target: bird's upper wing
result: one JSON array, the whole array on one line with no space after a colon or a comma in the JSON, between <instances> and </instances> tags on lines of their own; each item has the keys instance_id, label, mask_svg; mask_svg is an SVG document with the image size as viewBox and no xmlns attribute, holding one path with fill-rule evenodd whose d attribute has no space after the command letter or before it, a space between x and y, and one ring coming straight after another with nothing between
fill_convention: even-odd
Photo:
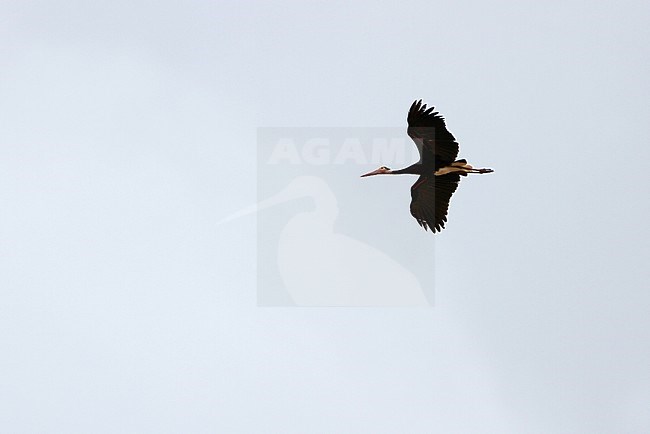
<instances>
[{"instance_id":1,"label":"bird's upper wing","mask_svg":"<svg viewBox=\"0 0 650 434\"><path fill-rule=\"evenodd\" d=\"M455 138L447 129L444 118L437 112L434 111L434 107L427 108L426 104L422 105L422 100L414 101L410 108L407 119L409 125L407 131L408 135L414 140L420 152L420 162L423 164L435 163L436 167L448 165L455 161L459 150L459 146Z\"/></svg>"},{"instance_id":2,"label":"bird's upper wing","mask_svg":"<svg viewBox=\"0 0 650 434\"><path fill-rule=\"evenodd\" d=\"M428 175L421 175L411 189L412 200L410 206L411 214L426 231L429 227L433 233L441 231L445 226L450 198L456 190L461 176L457 173L451 173L449 174L440 176Z\"/></svg>"}]
</instances>

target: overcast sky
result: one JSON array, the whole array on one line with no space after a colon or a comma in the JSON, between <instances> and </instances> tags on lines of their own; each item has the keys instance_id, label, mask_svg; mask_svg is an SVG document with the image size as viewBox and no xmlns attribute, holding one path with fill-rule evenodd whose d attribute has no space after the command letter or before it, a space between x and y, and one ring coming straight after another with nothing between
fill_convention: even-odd
<instances>
[{"instance_id":1,"label":"overcast sky","mask_svg":"<svg viewBox=\"0 0 650 434\"><path fill-rule=\"evenodd\" d=\"M0 325L0 431L16 433L640 433L650 432L649 200L650 34L648 1L561 1L281 2L5 1L0 4ZM408 212L410 177L357 178L380 165L370 161L302 167L295 173L259 163L258 128L404 128L407 109L416 97L436 106L461 144L461 156L496 173L464 180L452 200L447 230L434 236L421 230ZM304 284L283 285L282 230L307 210L319 209L313 196L302 194L266 210L220 224L223 218L284 190L298 175L326 180L338 206L331 233L392 265L353 267L365 295L381 273L395 269L427 295L428 307L296 307L290 287L310 289ZM329 260L323 245L302 244L303 258ZM266 292L259 264L265 265L274 292ZM258 218L278 229L258 236Z\"/></svg>"}]
</instances>

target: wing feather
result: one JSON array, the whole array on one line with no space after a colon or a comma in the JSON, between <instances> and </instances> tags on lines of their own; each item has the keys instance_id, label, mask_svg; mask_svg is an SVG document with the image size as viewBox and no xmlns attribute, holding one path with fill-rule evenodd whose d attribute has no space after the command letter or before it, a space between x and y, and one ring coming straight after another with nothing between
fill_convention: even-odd
<instances>
[{"instance_id":1,"label":"wing feather","mask_svg":"<svg viewBox=\"0 0 650 434\"><path fill-rule=\"evenodd\" d=\"M412 199L410 209L412 215L425 230L431 229L433 233L441 231L445 226L450 201L451 197L458 187L460 177L458 173L452 173L443 176L425 175L421 175L416 182L411 188L411 193Z\"/></svg>"},{"instance_id":2,"label":"wing feather","mask_svg":"<svg viewBox=\"0 0 650 434\"><path fill-rule=\"evenodd\" d=\"M420 153L420 163L427 165L429 164L434 165L436 170L441 167L448 165L455 161L459 151L459 146L455 138L447 129L444 118L437 112L434 111L434 107L427 108L427 104L422 104L422 100L415 100L410 108L407 119L409 125L407 131L408 135L413 139Z\"/></svg>"}]
</instances>

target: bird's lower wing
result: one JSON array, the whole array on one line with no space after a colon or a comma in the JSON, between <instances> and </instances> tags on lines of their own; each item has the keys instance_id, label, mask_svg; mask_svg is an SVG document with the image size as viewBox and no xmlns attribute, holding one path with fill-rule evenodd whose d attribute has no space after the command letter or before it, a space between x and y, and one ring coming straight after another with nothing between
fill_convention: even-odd
<instances>
[{"instance_id":1,"label":"bird's lower wing","mask_svg":"<svg viewBox=\"0 0 650 434\"><path fill-rule=\"evenodd\" d=\"M456 173L452 173L443 176L425 175L421 175L416 182L411 188L411 193L412 199L410 207L411 214L425 230L431 229L433 233L441 231L445 226L450 198L456 190L461 176Z\"/></svg>"}]
</instances>

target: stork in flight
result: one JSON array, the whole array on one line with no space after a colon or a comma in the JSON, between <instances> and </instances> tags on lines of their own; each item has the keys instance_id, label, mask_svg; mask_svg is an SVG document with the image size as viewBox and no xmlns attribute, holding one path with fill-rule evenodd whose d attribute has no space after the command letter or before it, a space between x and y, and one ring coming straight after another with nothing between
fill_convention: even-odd
<instances>
[{"instance_id":1,"label":"stork in flight","mask_svg":"<svg viewBox=\"0 0 650 434\"><path fill-rule=\"evenodd\" d=\"M453 135L447 130L444 119L439 113L434 111L434 107L429 107L420 100L413 102L407 117L408 125L407 133L413 140L418 148L420 155L420 160L411 166L398 170L392 170L384 165L362 177L384 174L415 174L420 176L411 189L410 213L425 230L431 229L433 233L441 231L445 226L450 199L457 188L460 180L460 176L465 176L469 173L492 173L493 169L485 168L477 169L468 164L465 159L457 160L459 145Z\"/></svg>"}]
</instances>

